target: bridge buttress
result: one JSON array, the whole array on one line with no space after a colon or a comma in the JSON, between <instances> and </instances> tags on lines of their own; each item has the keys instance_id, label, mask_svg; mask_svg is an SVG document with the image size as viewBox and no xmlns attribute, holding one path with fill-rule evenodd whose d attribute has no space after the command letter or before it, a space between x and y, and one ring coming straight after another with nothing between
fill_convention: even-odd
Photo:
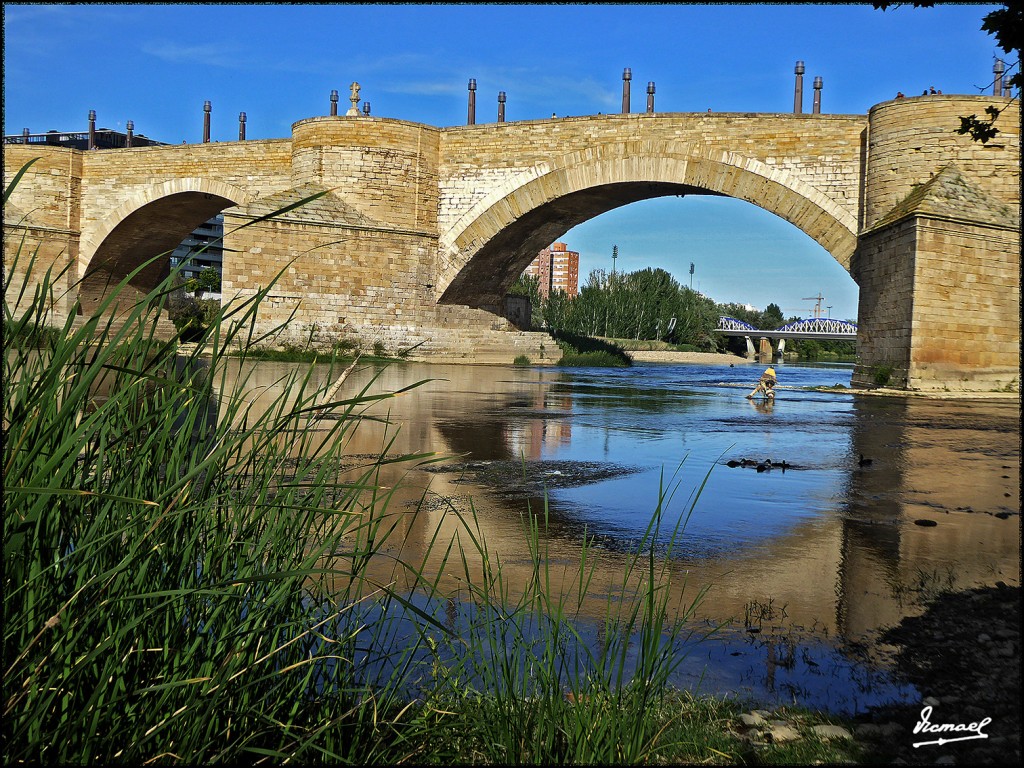
<instances>
[{"instance_id":1,"label":"bridge buttress","mask_svg":"<svg viewBox=\"0 0 1024 768\"><path fill-rule=\"evenodd\" d=\"M852 382L860 387L886 386L927 390L1020 389L1020 103L1001 97L928 96L883 103L871 109L865 199L867 228L860 233L850 272L860 288L858 357ZM997 138L983 145L957 133L958 116L994 103L1004 108L997 121Z\"/></svg>"}]
</instances>

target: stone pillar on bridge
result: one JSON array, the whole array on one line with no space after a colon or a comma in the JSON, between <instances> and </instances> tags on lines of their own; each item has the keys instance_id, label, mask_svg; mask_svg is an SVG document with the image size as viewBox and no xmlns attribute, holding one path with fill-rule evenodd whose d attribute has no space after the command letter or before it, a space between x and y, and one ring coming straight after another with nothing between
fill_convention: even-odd
<instances>
[{"instance_id":1,"label":"stone pillar on bridge","mask_svg":"<svg viewBox=\"0 0 1024 768\"><path fill-rule=\"evenodd\" d=\"M358 82L353 82L350 87L350 108L346 111L346 116L352 116L356 117L360 116L360 113L358 105L359 100L360 86Z\"/></svg>"},{"instance_id":2,"label":"stone pillar on bridge","mask_svg":"<svg viewBox=\"0 0 1024 768\"><path fill-rule=\"evenodd\" d=\"M501 123L505 122L505 112L506 94L503 90L498 93L498 105L497 122Z\"/></svg>"},{"instance_id":3,"label":"stone pillar on bridge","mask_svg":"<svg viewBox=\"0 0 1024 768\"><path fill-rule=\"evenodd\" d=\"M631 68L626 68L624 69L622 77L623 82L622 91L622 104L621 113L626 114L630 113L630 82L632 77L631 72Z\"/></svg>"},{"instance_id":4,"label":"stone pillar on bridge","mask_svg":"<svg viewBox=\"0 0 1024 768\"><path fill-rule=\"evenodd\" d=\"M205 100L203 109L204 111L203 143L209 143L211 136L211 116L212 106L210 100Z\"/></svg>"},{"instance_id":5,"label":"stone pillar on bridge","mask_svg":"<svg viewBox=\"0 0 1024 768\"><path fill-rule=\"evenodd\" d=\"M654 113L655 82L650 81L647 86L647 113Z\"/></svg>"},{"instance_id":6,"label":"stone pillar on bridge","mask_svg":"<svg viewBox=\"0 0 1024 768\"><path fill-rule=\"evenodd\" d=\"M814 96L813 94L812 113L815 114L820 114L821 106L821 92L823 84L823 80L820 76L816 76L813 81L813 88Z\"/></svg>"},{"instance_id":7,"label":"stone pillar on bridge","mask_svg":"<svg viewBox=\"0 0 1024 768\"><path fill-rule=\"evenodd\" d=\"M476 105L476 94L477 84L475 79L471 78L468 84L468 106L467 125L475 125Z\"/></svg>"}]
</instances>

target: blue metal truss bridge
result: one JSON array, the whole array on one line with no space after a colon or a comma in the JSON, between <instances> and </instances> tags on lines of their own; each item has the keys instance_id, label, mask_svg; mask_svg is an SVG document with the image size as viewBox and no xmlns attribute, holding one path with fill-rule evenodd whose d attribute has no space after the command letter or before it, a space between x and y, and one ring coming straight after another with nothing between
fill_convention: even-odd
<instances>
[{"instance_id":1,"label":"blue metal truss bridge","mask_svg":"<svg viewBox=\"0 0 1024 768\"><path fill-rule=\"evenodd\" d=\"M762 330L736 318L721 316L714 332L727 335L777 339L822 339L856 341L857 335L857 325L851 322L827 318L810 318L796 321L774 330Z\"/></svg>"}]
</instances>

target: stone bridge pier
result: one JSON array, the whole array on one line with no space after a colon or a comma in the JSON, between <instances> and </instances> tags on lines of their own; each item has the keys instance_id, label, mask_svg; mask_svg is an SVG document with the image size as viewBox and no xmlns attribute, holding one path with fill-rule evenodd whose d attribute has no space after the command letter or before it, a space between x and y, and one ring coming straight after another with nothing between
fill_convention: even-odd
<instances>
[{"instance_id":1,"label":"stone bridge pier","mask_svg":"<svg viewBox=\"0 0 1024 768\"><path fill-rule=\"evenodd\" d=\"M860 360L853 378L854 385L869 386L885 382L889 386L927 390L1020 389L1020 140L1018 103L995 98L1005 110L998 120L999 134L985 145L956 134L957 116L983 112L984 97L952 97L933 102L929 96L885 102L870 109L861 228L849 271L860 288L857 352Z\"/></svg>"},{"instance_id":2,"label":"stone bridge pier","mask_svg":"<svg viewBox=\"0 0 1024 768\"><path fill-rule=\"evenodd\" d=\"M687 113L601 115L441 128L367 115L314 117L294 123L290 138L84 151L51 146L4 144L5 184L30 159L37 158L4 208L6 262L20 249L37 251L40 263L63 269L53 305L54 320L94 312L114 284L148 259L172 249L196 226L220 210L225 218L223 301L232 303L270 286L258 314L259 329L275 342L325 345L346 339L423 359L510 363L520 353L536 363L553 362L559 355L548 335L517 330L502 316L504 293L536 254L579 223L631 202L662 196L727 195L761 206L799 227L848 270L860 287L857 386L889 385L914 389L985 389L1017 387L1020 361L1020 161L1018 103L1005 97L933 96L883 102L866 115ZM984 146L956 133L960 115L981 113L992 102L1003 108L997 137ZM167 270L159 257L133 277L126 299L146 293ZM23 262L4 278L9 298L24 286Z\"/></svg>"}]
</instances>

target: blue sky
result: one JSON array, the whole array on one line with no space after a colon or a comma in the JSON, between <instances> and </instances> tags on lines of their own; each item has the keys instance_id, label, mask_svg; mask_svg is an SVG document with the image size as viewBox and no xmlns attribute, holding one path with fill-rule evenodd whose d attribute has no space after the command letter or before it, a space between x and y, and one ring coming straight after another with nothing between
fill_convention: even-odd
<instances>
[{"instance_id":1,"label":"blue sky","mask_svg":"<svg viewBox=\"0 0 1024 768\"><path fill-rule=\"evenodd\" d=\"M88 110L96 109L98 126L123 130L129 118L139 133L171 143L202 140L203 101L212 101L212 140L235 140L239 111L247 112L247 138L286 138L294 121L329 112L329 91L338 89L344 111L350 82L358 81L374 115L445 126L465 123L468 78L477 79L477 123L496 120L498 90L506 91L508 121L619 111L623 67L632 68L632 111L645 109L647 81L655 81L658 112L792 112L795 60L805 60L804 110L810 112L813 77L823 77L822 112L860 115L899 91L915 96L930 85L949 93L990 93L994 56L1004 57L992 37L980 30L982 16L997 6L976 4L876 10L869 4L459 5L242 5L56 5L4 3L4 134L86 129ZM689 285L689 264L694 262L693 286L718 302L778 303L787 316L809 314L820 291L832 317L855 318L858 289L846 272L816 243L788 223L742 200L690 197L647 201L617 209L574 228L561 239L581 253L581 280L594 268L610 269L612 246L618 244L617 270L663 267Z\"/></svg>"}]
</instances>

